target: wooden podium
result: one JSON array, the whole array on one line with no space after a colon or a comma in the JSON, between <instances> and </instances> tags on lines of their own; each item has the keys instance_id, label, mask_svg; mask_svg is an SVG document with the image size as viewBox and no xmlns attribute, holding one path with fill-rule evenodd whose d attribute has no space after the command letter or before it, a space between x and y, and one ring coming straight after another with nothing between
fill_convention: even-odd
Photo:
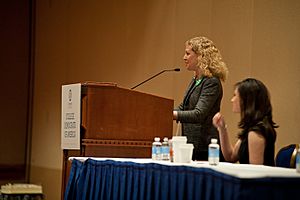
<instances>
[{"instance_id":1,"label":"wooden podium","mask_svg":"<svg viewBox=\"0 0 300 200\"><path fill-rule=\"evenodd\" d=\"M81 84L81 114L80 119L81 123L80 134L80 150L63 150L63 169L62 192L62 197L65 190L68 179L71 164L68 160L69 157L76 156L99 157L151 158L151 148L154 137L158 136L162 139L165 137L171 138L173 125L173 112L174 101L169 99L128 89L117 87L116 83L85 82Z\"/></svg>"}]
</instances>

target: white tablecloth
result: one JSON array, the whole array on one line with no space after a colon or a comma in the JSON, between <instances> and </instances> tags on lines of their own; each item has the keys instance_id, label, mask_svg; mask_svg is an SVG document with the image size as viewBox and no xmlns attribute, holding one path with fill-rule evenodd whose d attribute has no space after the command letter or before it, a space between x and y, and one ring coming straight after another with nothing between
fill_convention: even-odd
<instances>
[{"instance_id":1,"label":"white tablecloth","mask_svg":"<svg viewBox=\"0 0 300 200\"><path fill-rule=\"evenodd\" d=\"M155 163L164 165L175 166L187 166L201 168L201 167L208 168L212 169L219 172L240 178L255 178L278 177L295 177L300 178L300 173L297 173L295 169L277 167L273 167L261 165L243 164L239 164L224 162L220 162L218 166L213 166L209 165L207 161L196 161L198 162L193 161L190 163L174 163L167 161L155 161L151 159L129 158L109 158L87 157L70 157L69 160L77 159L83 162L87 159L91 159L101 161L110 160L122 162L132 162L144 164L149 163Z\"/></svg>"}]
</instances>

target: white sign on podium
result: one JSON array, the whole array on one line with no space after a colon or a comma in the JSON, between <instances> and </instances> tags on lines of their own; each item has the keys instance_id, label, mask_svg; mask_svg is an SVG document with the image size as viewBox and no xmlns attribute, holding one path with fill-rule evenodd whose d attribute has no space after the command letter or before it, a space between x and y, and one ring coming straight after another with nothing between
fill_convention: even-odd
<instances>
[{"instance_id":1,"label":"white sign on podium","mask_svg":"<svg viewBox=\"0 0 300 200\"><path fill-rule=\"evenodd\" d=\"M80 149L80 121L81 91L81 84L80 83L76 84L62 85L62 105L61 128L61 148L64 149Z\"/></svg>"}]
</instances>

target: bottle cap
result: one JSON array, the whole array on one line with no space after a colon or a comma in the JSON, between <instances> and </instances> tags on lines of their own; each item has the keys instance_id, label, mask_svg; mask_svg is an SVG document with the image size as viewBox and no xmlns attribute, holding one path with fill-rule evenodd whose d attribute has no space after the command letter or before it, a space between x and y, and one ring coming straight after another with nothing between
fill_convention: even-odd
<instances>
[{"instance_id":1,"label":"bottle cap","mask_svg":"<svg viewBox=\"0 0 300 200\"><path fill-rule=\"evenodd\" d=\"M215 138L211 138L211 143L216 144L218 140Z\"/></svg>"},{"instance_id":2,"label":"bottle cap","mask_svg":"<svg viewBox=\"0 0 300 200\"><path fill-rule=\"evenodd\" d=\"M154 141L159 142L160 140L160 138L159 137L155 137L154 140Z\"/></svg>"}]
</instances>

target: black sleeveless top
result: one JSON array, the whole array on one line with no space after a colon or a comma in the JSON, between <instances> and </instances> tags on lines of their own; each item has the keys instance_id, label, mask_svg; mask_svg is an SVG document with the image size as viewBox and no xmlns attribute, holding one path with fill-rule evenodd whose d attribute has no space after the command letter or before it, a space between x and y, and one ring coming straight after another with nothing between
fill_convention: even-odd
<instances>
[{"instance_id":1,"label":"black sleeveless top","mask_svg":"<svg viewBox=\"0 0 300 200\"><path fill-rule=\"evenodd\" d=\"M264 160L263 165L273 166L275 165L274 160L275 140L275 138L273 134L271 133L267 133L263 132L265 131L264 127L260 126L257 126L253 127L248 130L242 130L244 131L240 134L241 144L239 150L238 157L239 155L239 162L242 164L249 164L249 159L248 140L248 134L250 131L254 131L258 133L262 133L260 134L265 138L266 144L264 151Z\"/></svg>"}]
</instances>

